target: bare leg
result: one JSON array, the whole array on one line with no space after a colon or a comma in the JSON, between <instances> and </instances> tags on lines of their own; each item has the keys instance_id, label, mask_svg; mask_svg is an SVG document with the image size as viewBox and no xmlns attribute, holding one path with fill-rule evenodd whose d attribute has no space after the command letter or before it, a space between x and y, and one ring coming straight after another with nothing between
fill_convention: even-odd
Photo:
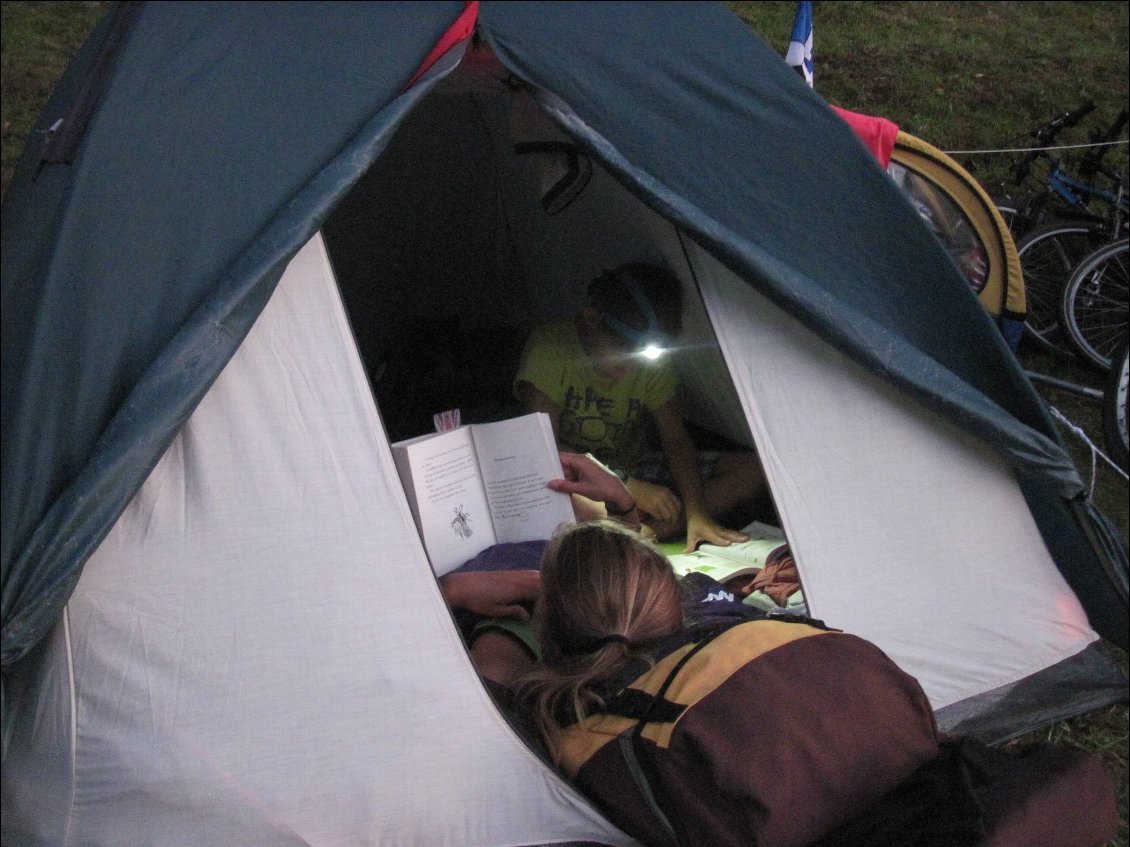
<instances>
[{"instance_id":1,"label":"bare leg","mask_svg":"<svg viewBox=\"0 0 1130 847\"><path fill-rule=\"evenodd\" d=\"M755 501L766 492L764 473L757 455L752 452L722 453L715 462L713 475L704 481L703 488L707 510L712 517L719 519L735 507ZM665 540L684 532L686 528L686 516L682 511L675 521L663 521L652 515L644 515L644 524L651 529L658 540Z\"/></svg>"}]
</instances>

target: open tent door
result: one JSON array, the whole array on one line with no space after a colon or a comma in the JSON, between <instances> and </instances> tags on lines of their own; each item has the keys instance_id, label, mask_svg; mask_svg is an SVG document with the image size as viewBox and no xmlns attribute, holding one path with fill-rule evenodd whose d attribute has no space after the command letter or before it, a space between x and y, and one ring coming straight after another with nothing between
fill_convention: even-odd
<instances>
[{"instance_id":1,"label":"open tent door","mask_svg":"<svg viewBox=\"0 0 1130 847\"><path fill-rule=\"evenodd\" d=\"M1125 681L1093 645L1096 638L1078 601L1055 567L1013 474L994 450L925 409L840 353L729 270L680 228L642 203L597 163L584 189L562 208L545 208L543 170L532 145L556 154L568 141L522 90L498 84L471 86L457 73L408 119L384 158L364 177L327 225L331 252L358 337L388 324L389 310L366 311L365 296L401 297L404 319L420 325L404 356L376 351L376 394L386 428L399 439L430 431L432 412L457 405L471 422L518 412L510 390L521 339L542 320L570 316L583 302L585 285L597 272L625 261L651 261L667 265L684 283L685 327L676 355L689 420L710 435L760 451L782 523L793 546L811 614L876 642L922 682L945 727L999 738L1123 695ZM385 230L365 223L371 214L400 202L415 209L411 229L395 223ZM419 403L414 430L405 430L396 419L404 399ZM1064 677L1083 684L1074 695L1048 694ZM390 372L388 361L419 369L411 379ZM426 372L443 374L444 387L432 394ZM412 383L418 390L401 396L392 389ZM1022 679L1028 695L1022 699L1014 689ZM403 289L380 282L408 279ZM1006 691L1016 705L1000 707Z\"/></svg>"}]
</instances>

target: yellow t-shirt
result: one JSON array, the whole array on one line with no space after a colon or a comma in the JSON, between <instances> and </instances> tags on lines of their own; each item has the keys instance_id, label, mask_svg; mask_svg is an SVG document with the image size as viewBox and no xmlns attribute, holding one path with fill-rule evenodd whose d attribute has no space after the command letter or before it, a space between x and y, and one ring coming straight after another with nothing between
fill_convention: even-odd
<instances>
[{"instance_id":1,"label":"yellow t-shirt","mask_svg":"<svg viewBox=\"0 0 1130 847\"><path fill-rule=\"evenodd\" d=\"M580 453L591 453L603 462L620 471L631 471L646 450L644 410L653 411L675 397L678 377L666 359L649 362L641 360L622 378L615 380L602 376L582 347L575 322L571 319L551 323L536 329L527 341L515 382L528 382L551 398L560 407L559 434L563 446Z\"/></svg>"}]
</instances>

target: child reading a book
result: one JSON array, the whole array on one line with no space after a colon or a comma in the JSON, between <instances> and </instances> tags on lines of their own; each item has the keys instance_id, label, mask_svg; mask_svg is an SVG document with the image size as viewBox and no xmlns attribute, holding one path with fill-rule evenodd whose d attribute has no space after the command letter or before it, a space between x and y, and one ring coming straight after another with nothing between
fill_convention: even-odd
<instances>
[{"instance_id":1,"label":"child reading a book","mask_svg":"<svg viewBox=\"0 0 1130 847\"><path fill-rule=\"evenodd\" d=\"M493 682L507 686L532 665L539 654L530 620L530 611L540 592L540 575L537 569L544 541L497 545L484 551L462 567L441 577L440 585L444 598L467 633L473 661L479 673ZM561 452L560 457L563 477L549 481L550 489L571 495L574 514L578 522L613 516L617 522L630 529L639 529L640 517L635 500L624 484L613 472L590 456Z\"/></svg>"},{"instance_id":2,"label":"child reading a book","mask_svg":"<svg viewBox=\"0 0 1130 847\"><path fill-rule=\"evenodd\" d=\"M548 540L496 544L440 579L441 590L469 644L472 661L481 676L503 688L509 688L542 657L529 611L541 592L540 562ZM591 456L561 452L560 459L564 478L549 481L551 489L571 495L577 523L598 521L638 534L641 518L629 490L614 473ZM689 572L685 575L675 574L682 582L688 615L700 620L727 618L762 618L766 612L740 602L740 595L727 589L718 581L701 572Z\"/></svg>"},{"instance_id":3,"label":"child reading a book","mask_svg":"<svg viewBox=\"0 0 1130 847\"><path fill-rule=\"evenodd\" d=\"M688 552L704 540L722 546L745 537L718 524L719 516L760 494L765 482L755 453L698 453L684 424L677 395L677 376L663 350L681 331L681 285L666 268L633 262L603 273L589 285L589 302L577 316L540 327L529 337L515 381L515 394L527 412L542 411L549 414L561 449L592 454L619 473L657 539L664 539L686 529ZM649 418L657 431L662 448L660 457L650 453L646 439Z\"/></svg>"}]
</instances>

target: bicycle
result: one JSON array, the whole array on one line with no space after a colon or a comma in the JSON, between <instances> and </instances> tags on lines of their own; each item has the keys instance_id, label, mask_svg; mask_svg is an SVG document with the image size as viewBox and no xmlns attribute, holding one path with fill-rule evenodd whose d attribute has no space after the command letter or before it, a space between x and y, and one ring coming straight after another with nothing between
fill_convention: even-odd
<instances>
[{"instance_id":1,"label":"bicycle","mask_svg":"<svg viewBox=\"0 0 1130 847\"><path fill-rule=\"evenodd\" d=\"M1016 161L1011 168L1013 186L1019 187L1030 181L1035 163L1045 161L1050 165L1047 173L1037 181L1036 189L1017 199L1008 192L994 200L1014 237L1019 239L1052 217L1101 221L1109 214L1095 207L1096 202L1110 207L1125 203L1122 176L1107 170L1102 164L1111 143L1120 137L1128 119L1128 110L1123 109L1106 129L1092 132L1089 139L1095 146L1081 158L1073 170L1077 177L1068 172L1063 164L1048 152L1061 132L1076 126L1095 109L1094 102L1087 101L1077 109L1066 113L1030 132L1040 145ZM1110 180L1111 190L1106 189L1095 182L1100 175Z\"/></svg>"},{"instance_id":2,"label":"bicycle","mask_svg":"<svg viewBox=\"0 0 1130 847\"><path fill-rule=\"evenodd\" d=\"M1101 246L1084 257L1072 274L1064 290L1061 306L1061 322L1067 338L1085 361L1104 370L1109 370L1114 352L1127 331L1130 300L1128 278L1128 238Z\"/></svg>"},{"instance_id":3,"label":"bicycle","mask_svg":"<svg viewBox=\"0 0 1130 847\"><path fill-rule=\"evenodd\" d=\"M1105 226L1087 222L1067 222L1055 221L1031 231L1017 246L1024 281L1027 313L1025 318L1024 338L1039 347L1052 352L1069 353L1071 349L1061 344L1060 317L1063 292L1072 273L1085 256L1098 247L1110 241L1110 234Z\"/></svg>"},{"instance_id":4,"label":"bicycle","mask_svg":"<svg viewBox=\"0 0 1130 847\"><path fill-rule=\"evenodd\" d=\"M1101 151L1090 154L1081 166L1088 172L1101 172L1112 181L1111 191L1066 175L1058 163L1054 163L1046 182L1047 190L1070 203L1072 210L1067 218L1057 218L1028 232L1017 244L1025 285L1027 312L1025 323L1025 337L1048 350L1062 350L1060 327L1064 288L1073 270L1090 251L1126 233L1129 209L1124 177L1101 168ZM1047 212L1047 196L1041 201L1032 201L1022 213L1030 218ZM1103 137L1120 132L1127 121L1125 109ZM1105 211L1096 211L1090 203L1097 200L1105 204ZM1040 150L1030 155L1046 155Z\"/></svg>"},{"instance_id":5,"label":"bicycle","mask_svg":"<svg viewBox=\"0 0 1130 847\"><path fill-rule=\"evenodd\" d=\"M1063 289L1073 269L1084 256L1100 245L1118 237L1123 232L1128 212L1124 178L1102 166L1111 142L1120 137L1127 122L1128 112L1124 108L1107 128L1089 135L1094 147L1078 161L1076 176L1068 173L1066 167L1048 151L1063 131L1075 127L1096 108L1091 100L1030 132L1039 145L1012 164L1012 183L1017 186L1032 182L1035 164L1047 161L1050 170L1038 181L1038 188L1021 199L1007 198L994 201L1014 234L1024 280L1026 299L1025 338L1039 347L1053 352L1071 352L1061 343L1060 318ZM1099 175L1109 181L1109 187L1093 182Z\"/></svg>"}]
</instances>

